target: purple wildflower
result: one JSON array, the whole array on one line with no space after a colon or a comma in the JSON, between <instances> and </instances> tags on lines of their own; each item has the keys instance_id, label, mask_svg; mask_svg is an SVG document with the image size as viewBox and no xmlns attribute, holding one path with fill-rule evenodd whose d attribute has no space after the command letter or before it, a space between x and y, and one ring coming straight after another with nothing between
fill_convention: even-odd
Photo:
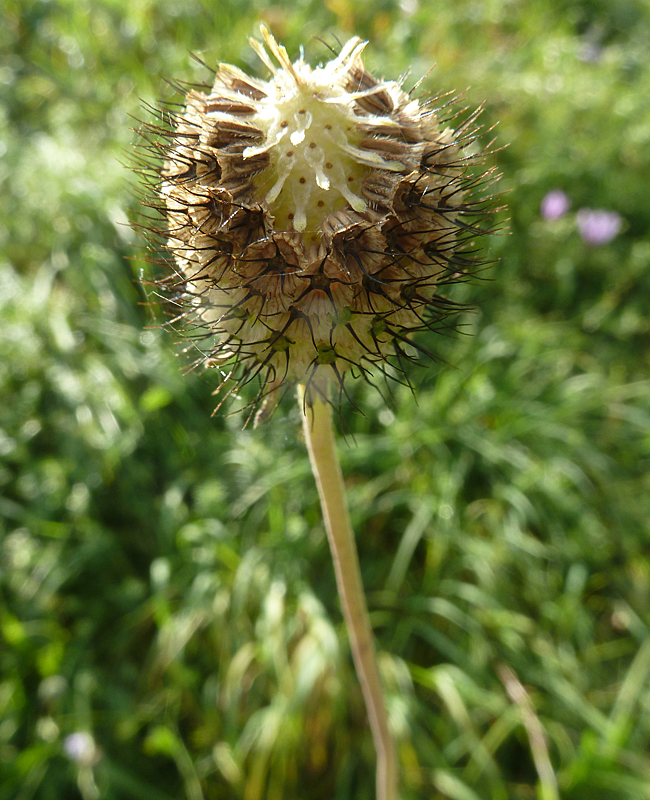
<instances>
[{"instance_id":1,"label":"purple wildflower","mask_svg":"<svg viewBox=\"0 0 650 800\"><path fill-rule=\"evenodd\" d=\"M622 219L618 213L600 209L595 210L584 208L577 212L576 219L579 233L582 239L588 244L596 246L607 243L617 236L621 229L622 225Z\"/></svg>"},{"instance_id":2,"label":"purple wildflower","mask_svg":"<svg viewBox=\"0 0 650 800\"><path fill-rule=\"evenodd\" d=\"M67 756L73 761L80 765L92 765L99 759L99 752L92 735L85 731L77 731L67 736L64 742L64 749Z\"/></svg>"},{"instance_id":3,"label":"purple wildflower","mask_svg":"<svg viewBox=\"0 0 650 800\"><path fill-rule=\"evenodd\" d=\"M544 197L541 204L540 212L542 217L547 220L552 220L560 218L568 211L570 204L569 200L565 193L561 190L553 190Z\"/></svg>"},{"instance_id":4,"label":"purple wildflower","mask_svg":"<svg viewBox=\"0 0 650 800\"><path fill-rule=\"evenodd\" d=\"M600 61L604 50L597 43L590 41L585 41L579 49L577 54L579 59L584 62L596 63Z\"/></svg>"}]
</instances>

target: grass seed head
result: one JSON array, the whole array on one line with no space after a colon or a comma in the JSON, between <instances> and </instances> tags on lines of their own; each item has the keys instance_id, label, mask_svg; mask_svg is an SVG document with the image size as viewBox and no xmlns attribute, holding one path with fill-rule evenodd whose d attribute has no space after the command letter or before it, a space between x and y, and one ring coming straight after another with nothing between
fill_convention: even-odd
<instances>
[{"instance_id":1,"label":"grass seed head","mask_svg":"<svg viewBox=\"0 0 650 800\"><path fill-rule=\"evenodd\" d=\"M256 380L258 389L251 408L297 382L306 384L308 403L314 392L325 395L330 382L342 388L349 373L370 379L377 372L400 379L406 362L427 351L412 338L423 329L444 329L449 314L459 309L440 292L448 284L467 280L481 265L472 252L474 239L486 233L487 201L470 169L481 157L468 151L475 139L474 114L455 131L442 121L432 101L415 100L398 82L379 80L365 70L361 55L366 43L352 37L329 63L313 68L302 60L291 62L285 49L262 27L263 42L250 42L270 72L269 80L254 79L233 66L221 63L209 91L189 90L180 108L161 112L162 125L147 125L155 152L162 150L164 165L155 169L154 183L161 223L154 231L164 239L166 275L156 281L169 301L172 322L188 332L197 362L219 368L224 398Z\"/></svg>"}]
</instances>

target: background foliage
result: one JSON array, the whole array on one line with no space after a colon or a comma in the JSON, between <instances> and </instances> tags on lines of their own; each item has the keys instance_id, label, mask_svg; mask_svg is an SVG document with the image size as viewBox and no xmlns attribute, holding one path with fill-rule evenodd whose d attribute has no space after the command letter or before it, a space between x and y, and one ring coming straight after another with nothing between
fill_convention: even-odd
<instances>
[{"instance_id":1,"label":"background foliage","mask_svg":"<svg viewBox=\"0 0 650 800\"><path fill-rule=\"evenodd\" d=\"M153 328L136 280L147 256L126 223L135 204L126 168L142 106L170 96L161 76L199 82L209 75L188 53L259 69L246 39L263 19L296 56L301 43L311 61L328 58L323 44L357 34L372 41L366 57L370 70L412 83L436 64L421 88L435 92L464 89L468 107L486 101L483 121L507 147L495 156L509 207L509 233L490 244L497 266L466 294L480 309L463 321L465 334L436 342L443 364L412 373L417 392L397 391L393 410L361 385L353 393L363 415L344 408L348 436L341 453L404 776L405 798L610 800L650 798L649 316L650 298L650 10L642 0L487 0L296 1L291 8L258 0L4 0L0 29L0 493L0 800L176 800L373 798L373 753L343 628L315 491L291 402L262 429L242 431L240 417L211 416L213 375L181 375L170 337ZM624 229L609 243L590 247L578 234L575 211L598 207L619 213ZM554 188L565 191L572 208L559 219L543 219L539 203Z\"/></svg>"}]
</instances>

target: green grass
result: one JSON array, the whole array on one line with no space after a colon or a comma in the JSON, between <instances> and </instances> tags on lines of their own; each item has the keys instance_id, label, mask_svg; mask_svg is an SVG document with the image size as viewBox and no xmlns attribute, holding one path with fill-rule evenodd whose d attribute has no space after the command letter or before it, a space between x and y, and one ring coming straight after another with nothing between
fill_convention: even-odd
<instances>
[{"instance_id":1,"label":"green grass","mask_svg":"<svg viewBox=\"0 0 650 800\"><path fill-rule=\"evenodd\" d=\"M349 654L315 490L291 398L261 429L241 431L241 417L212 416L214 379L210 372L182 376L172 337L154 328L137 280L147 255L127 224L136 205L126 168L143 106L171 96L163 78L197 81L208 75L188 54L258 69L247 39L264 19L295 56L302 42L310 60L328 58L323 44L355 34L370 39L366 63L378 74L414 81L436 64L421 87L432 92L467 89L463 105L485 104L483 122L506 147L490 159L502 171L509 232L490 243L496 266L461 298L479 304L457 337L433 341L442 362L412 372L415 395L398 388L392 410L367 386L353 386L352 398L364 414L343 408L348 431L341 454L408 800L638 800L650 797L650 388L648 347L650 294L650 14L644 2L450 2L299 2L289 8L258 3L7 1L0 30L0 447L0 800L281 800L371 800L375 756ZM621 234L608 244L590 248L578 236L574 213L582 207L613 209L625 220ZM92 763L77 763L66 755L65 738L77 731L90 731L99 749ZM559 221L540 219L540 201L555 187L566 191L573 208Z\"/></svg>"}]
</instances>

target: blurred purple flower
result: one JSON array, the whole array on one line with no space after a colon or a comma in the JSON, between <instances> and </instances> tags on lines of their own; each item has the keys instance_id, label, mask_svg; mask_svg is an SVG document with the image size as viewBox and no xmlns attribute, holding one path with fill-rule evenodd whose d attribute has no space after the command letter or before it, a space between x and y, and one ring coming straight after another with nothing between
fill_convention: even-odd
<instances>
[{"instance_id":1,"label":"blurred purple flower","mask_svg":"<svg viewBox=\"0 0 650 800\"><path fill-rule=\"evenodd\" d=\"M99 758L99 751L91 734L84 731L78 731L67 736L64 742L64 749L67 756L73 761L80 765L93 765Z\"/></svg>"},{"instance_id":2,"label":"blurred purple flower","mask_svg":"<svg viewBox=\"0 0 650 800\"><path fill-rule=\"evenodd\" d=\"M540 211L542 217L547 220L552 220L560 218L568 211L570 204L569 200L565 193L561 190L552 190L542 200Z\"/></svg>"},{"instance_id":3,"label":"blurred purple flower","mask_svg":"<svg viewBox=\"0 0 650 800\"><path fill-rule=\"evenodd\" d=\"M604 50L597 43L590 41L585 41L579 49L578 52L578 58L584 62L589 62L596 63L600 61Z\"/></svg>"},{"instance_id":4,"label":"blurred purple flower","mask_svg":"<svg viewBox=\"0 0 650 800\"><path fill-rule=\"evenodd\" d=\"M595 246L605 244L615 238L620 231L622 226L622 219L618 213L600 209L595 210L584 208L577 212L576 218L579 234L586 243Z\"/></svg>"}]
</instances>

